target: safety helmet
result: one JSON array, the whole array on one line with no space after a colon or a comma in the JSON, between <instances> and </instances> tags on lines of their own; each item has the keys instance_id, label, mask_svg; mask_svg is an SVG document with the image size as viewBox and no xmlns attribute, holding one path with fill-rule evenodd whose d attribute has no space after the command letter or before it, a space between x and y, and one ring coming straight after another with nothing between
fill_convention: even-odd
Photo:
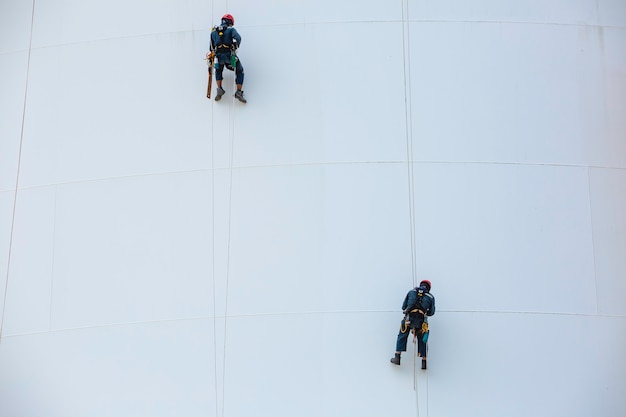
<instances>
[{"instance_id":1,"label":"safety helmet","mask_svg":"<svg viewBox=\"0 0 626 417\"><path fill-rule=\"evenodd\" d=\"M235 21L233 16L230 14L224 14L226 15L222 16L222 22L226 22L225 21L231 25L234 25Z\"/></svg>"},{"instance_id":2,"label":"safety helmet","mask_svg":"<svg viewBox=\"0 0 626 417\"><path fill-rule=\"evenodd\" d=\"M430 291L431 289L431 282L428 280L422 280L420 283L420 287L425 284L427 287L427 291Z\"/></svg>"}]
</instances>

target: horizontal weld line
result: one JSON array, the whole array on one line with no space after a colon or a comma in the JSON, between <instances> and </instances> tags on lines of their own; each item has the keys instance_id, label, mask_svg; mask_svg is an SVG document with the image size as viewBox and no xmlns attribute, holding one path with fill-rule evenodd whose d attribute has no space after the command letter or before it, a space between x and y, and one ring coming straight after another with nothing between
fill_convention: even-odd
<instances>
[{"instance_id":1,"label":"horizontal weld line","mask_svg":"<svg viewBox=\"0 0 626 417\"><path fill-rule=\"evenodd\" d=\"M144 325L145 324L168 323L187 321L198 321L205 320L222 319L289 316L344 315L369 313L374 314L402 314L402 312L397 310L347 310L343 311L316 311L294 312L275 312L225 315L188 317L167 319L123 322L85 326L80 326L54 329L50 330L19 333L8 335L3 335L4 338L20 337L34 335L77 331L102 328ZM625 315L613 314L579 313L569 312L550 312L528 311L468 310L444 310L440 309L436 311L438 315L447 314L475 314L494 315L498 314L509 315L558 316L573 317L584 317L621 318L626 319Z\"/></svg>"},{"instance_id":2,"label":"horizontal weld line","mask_svg":"<svg viewBox=\"0 0 626 417\"><path fill-rule=\"evenodd\" d=\"M448 24L469 23L492 24L505 24L547 26L582 27L598 27L610 29L625 29L626 26L612 25L604 25L599 23L561 22L553 22L510 20L449 19L409 19L408 23L427 23ZM191 29L157 32L150 32L127 35L115 36L74 41L57 44L37 46L32 48L33 50L82 44L130 38L138 38L162 35L170 35L184 33L209 33L211 29L207 28L205 29ZM304 20L296 22L282 23L278 22L270 25L243 25L238 27L242 29L247 28L258 28L284 26L321 25L374 23L381 24L396 23L400 24L404 21L401 19L383 20L362 20L340 21L319 21L313 22ZM19 49L2 52L0 52L0 56L27 51L29 49Z\"/></svg>"},{"instance_id":3,"label":"horizontal weld line","mask_svg":"<svg viewBox=\"0 0 626 417\"><path fill-rule=\"evenodd\" d=\"M197 169L123 175L72 181L36 185L21 187L18 189L23 190L75 184L82 184L92 182L97 182L153 176L157 176L203 172L209 172L263 168L298 167L323 166L354 165L383 165L396 164L400 165L407 164L407 160L394 160L392 161L347 161L311 163L276 164L236 166L230 167L202 168ZM520 166L537 167L541 166L552 167L575 168L622 170L626 170L626 167L590 165L572 164L548 163L507 162L487 161L438 161L412 160L408 163L426 165L430 164L469 165L487 165ZM0 190L0 193L14 191L12 187L11 189Z\"/></svg>"}]
</instances>

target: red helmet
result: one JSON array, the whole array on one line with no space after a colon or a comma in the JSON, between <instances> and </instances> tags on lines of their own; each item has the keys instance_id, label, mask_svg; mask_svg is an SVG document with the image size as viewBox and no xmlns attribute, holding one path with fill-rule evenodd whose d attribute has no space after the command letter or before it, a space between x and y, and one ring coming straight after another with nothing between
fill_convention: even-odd
<instances>
[{"instance_id":1,"label":"red helmet","mask_svg":"<svg viewBox=\"0 0 626 417\"><path fill-rule=\"evenodd\" d=\"M422 286L422 284L426 284L428 288L428 291L432 290L431 289L431 282L428 280L423 280L420 282L420 286Z\"/></svg>"},{"instance_id":2,"label":"red helmet","mask_svg":"<svg viewBox=\"0 0 626 417\"><path fill-rule=\"evenodd\" d=\"M233 16L230 14L224 14L226 15L222 16L222 21L226 20L230 22L231 25L234 25L235 21Z\"/></svg>"}]
</instances>

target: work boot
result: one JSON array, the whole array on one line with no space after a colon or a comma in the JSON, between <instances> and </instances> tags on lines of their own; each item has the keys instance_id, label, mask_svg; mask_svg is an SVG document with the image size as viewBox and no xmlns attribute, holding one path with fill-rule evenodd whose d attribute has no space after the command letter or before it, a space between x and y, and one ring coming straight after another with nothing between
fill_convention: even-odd
<instances>
[{"instance_id":1,"label":"work boot","mask_svg":"<svg viewBox=\"0 0 626 417\"><path fill-rule=\"evenodd\" d=\"M234 97L238 99L240 102L245 103L248 101L244 98L243 91L244 90L237 90L235 94L234 93Z\"/></svg>"},{"instance_id":2,"label":"work boot","mask_svg":"<svg viewBox=\"0 0 626 417\"><path fill-rule=\"evenodd\" d=\"M427 363L426 358L422 358L421 370L422 369L424 370L427 369Z\"/></svg>"},{"instance_id":3,"label":"work boot","mask_svg":"<svg viewBox=\"0 0 626 417\"><path fill-rule=\"evenodd\" d=\"M401 355L397 353L396 353L394 357L392 358L391 358L390 362L397 365L400 365Z\"/></svg>"},{"instance_id":4,"label":"work boot","mask_svg":"<svg viewBox=\"0 0 626 417\"><path fill-rule=\"evenodd\" d=\"M219 101L225 93L225 90L223 88L219 87L217 87L217 93L215 99L215 101Z\"/></svg>"}]
</instances>

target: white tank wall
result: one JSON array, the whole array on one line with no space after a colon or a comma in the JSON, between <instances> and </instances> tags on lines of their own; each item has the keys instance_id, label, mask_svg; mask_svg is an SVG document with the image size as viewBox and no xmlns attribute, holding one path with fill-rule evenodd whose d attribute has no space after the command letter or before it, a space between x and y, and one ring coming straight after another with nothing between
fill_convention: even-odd
<instances>
[{"instance_id":1,"label":"white tank wall","mask_svg":"<svg viewBox=\"0 0 626 417\"><path fill-rule=\"evenodd\" d=\"M6 0L0 3L0 246L2 325L0 344L0 415L13 417L158 416L498 416L624 416L626 404L626 118L626 3L619 0L437 1L228 1ZM225 12L233 13L243 40L239 54L246 69L246 106L232 100L233 73L226 74L227 95L221 103L206 100L206 53L210 26ZM411 343L400 367L391 365L403 296L416 280L431 279L438 309L432 320L428 372L414 369Z\"/></svg>"}]
</instances>

